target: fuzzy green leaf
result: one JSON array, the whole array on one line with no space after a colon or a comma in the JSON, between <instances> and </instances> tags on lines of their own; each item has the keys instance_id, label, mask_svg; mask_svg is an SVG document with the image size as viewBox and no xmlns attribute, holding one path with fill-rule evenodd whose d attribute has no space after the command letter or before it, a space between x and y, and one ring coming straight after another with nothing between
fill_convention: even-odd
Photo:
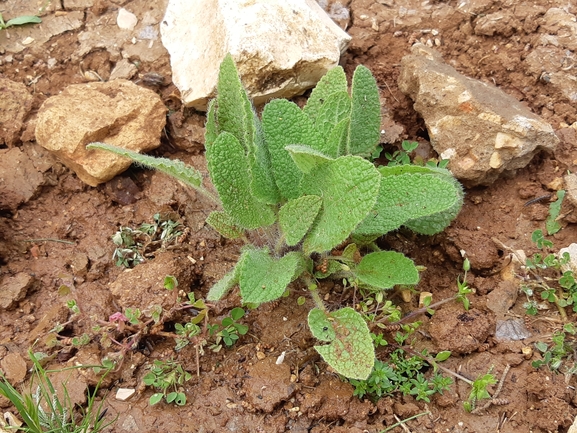
<instances>
[{"instance_id":1,"label":"fuzzy green leaf","mask_svg":"<svg viewBox=\"0 0 577 433\"><path fill-rule=\"evenodd\" d=\"M315 130L309 117L304 114L296 104L286 100L274 100L265 106L262 116L262 124L269 150L275 180L282 197L289 199L299 197L298 185L303 174L298 168L285 148L287 145L302 144L307 145L317 150L321 150L324 144L324 138Z\"/></svg>"},{"instance_id":2,"label":"fuzzy green leaf","mask_svg":"<svg viewBox=\"0 0 577 433\"><path fill-rule=\"evenodd\" d=\"M315 127L324 138L329 138L337 125L350 118L351 106L351 99L346 91L342 91L329 96L320 110L319 114L316 119ZM327 140L322 150L328 155L335 158L339 155L340 140Z\"/></svg>"},{"instance_id":3,"label":"fuzzy green leaf","mask_svg":"<svg viewBox=\"0 0 577 433\"><path fill-rule=\"evenodd\" d=\"M546 220L546 228L548 235L552 235L556 233L561 230L562 226L557 219L559 216L561 210L561 206L566 193L565 190L558 190L557 193L557 200L551 203L549 207L549 214Z\"/></svg>"},{"instance_id":4,"label":"fuzzy green leaf","mask_svg":"<svg viewBox=\"0 0 577 433\"><path fill-rule=\"evenodd\" d=\"M226 132L233 134L242 145L248 152L254 140L255 128L253 117L254 115L250 101L240 79L237 69L231 55L228 53L221 63L217 88L217 101L216 118L219 133Z\"/></svg>"},{"instance_id":5,"label":"fuzzy green leaf","mask_svg":"<svg viewBox=\"0 0 577 433\"><path fill-rule=\"evenodd\" d=\"M215 141L206 151L206 157L212 181L218 192L224 209L233 219L237 225L245 229L255 229L273 224L276 218L270 207L256 199L251 192L248 162L243 147L234 135L227 132L222 132Z\"/></svg>"},{"instance_id":6,"label":"fuzzy green leaf","mask_svg":"<svg viewBox=\"0 0 577 433\"><path fill-rule=\"evenodd\" d=\"M301 240L310 228L320 209L322 202L321 197L312 195L306 195L293 200L289 200L286 204L282 206L279 212L279 225L285 237L285 241L288 246L294 246Z\"/></svg>"},{"instance_id":7,"label":"fuzzy green leaf","mask_svg":"<svg viewBox=\"0 0 577 433\"><path fill-rule=\"evenodd\" d=\"M230 215L223 211L212 211L209 215L205 221L212 227L220 234L225 237L229 239L235 239L240 237L245 233L241 228L237 227L234 220Z\"/></svg>"},{"instance_id":8,"label":"fuzzy green leaf","mask_svg":"<svg viewBox=\"0 0 577 433\"><path fill-rule=\"evenodd\" d=\"M255 114L253 119L255 123L255 133L254 140L249 150L249 158L251 170L251 188L254 195L261 201L268 204L277 204L281 199L279 191L274 179L270 159L270 155L264 139L264 133L259 119Z\"/></svg>"},{"instance_id":9,"label":"fuzzy green leaf","mask_svg":"<svg viewBox=\"0 0 577 433\"><path fill-rule=\"evenodd\" d=\"M283 257L278 259L271 257L267 249L247 251L246 257L243 261L240 269L239 282L241 296L244 303L262 303L272 301L281 297L289 283L299 276L304 269L304 261L301 253L295 252L290 252Z\"/></svg>"},{"instance_id":10,"label":"fuzzy green leaf","mask_svg":"<svg viewBox=\"0 0 577 433\"><path fill-rule=\"evenodd\" d=\"M197 189L202 188L202 175L198 170L186 165L182 161L176 160L172 160L165 158L159 158L141 154L127 149L99 142L94 142L86 146L87 149L100 149L109 151L116 154L130 158L138 164L160 171L173 177L187 185Z\"/></svg>"},{"instance_id":11,"label":"fuzzy green leaf","mask_svg":"<svg viewBox=\"0 0 577 433\"><path fill-rule=\"evenodd\" d=\"M419 275L416 267L413 261L402 254L392 251L382 251L369 254L363 257L361 261L352 271L360 281L371 286L382 289L387 289L399 284L408 285L413 285L418 283L419 279Z\"/></svg>"},{"instance_id":12,"label":"fuzzy green leaf","mask_svg":"<svg viewBox=\"0 0 577 433\"><path fill-rule=\"evenodd\" d=\"M350 118L347 118L335 125L327 139L326 147L331 149L334 148L338 149L337 152L337 156L341 156L346 154L346 149L348 137L348 130L350 122Z\"/></svg>"},{"instance_id":13,"label":"fuzzy green leaf","mask_svg":"<svg viewBox=\"0 0 577 433\"><path fill-rule=\"evenodd\" d=\"M13 26L28 24L34 24L41 23L42 21L40 17L33 15L24 15L22 16L16 17L7 21L5 24L6 29L7 28Z\"/></svg>"},{"instance_id":14,"label":"fuzzy green leaf","mask_svg":"<svg viewBox=\"0 0 577 433\"><path fill-rule=\"evenodd\" d=\"M247 256L249 251L254 250L250 248L246 248L241 254L235 267L228 272L216 283L210 288L207 297L207 301L217 301L223 298L226 293L236 285L238 284L239 280L240 270L242 266L243 261Z\"/></svg>"},{"instance_id":15,"label":"fuzzy green leaf","mask_svg":"<svg viewBox=\"0 0 577 433\"><path fill-rule=\"evenodd\" d=\"M205 127L205 149L209 147L213 144L216 139L218 135L218 126L216 123L216 100L212 99L208 104L207 113L206 117L207 119Z\"/></svg>"},{"instance_id":16,"label":"fuzzy green leaf","mask_svg":"<svg viewBox=\"0 0 577 433\"><path fill-rule=\"evenodd\" d=\"M375 357L374 347L367 324L361 315L349 306L331 313L326 313L316 308L309 313L308 321L313 335L323 341L331 342L327 345L314 346L315 348L327 363L339 373L348 378L366 380L373 369Z\"/></svg>"},{"instance_id":17,"label":"fuzzy green leaf","mask_svg":"<svg viewBox=\"0 0 577 433\"><path fill-rule=\"evenodd\" d=\"M318 166L332 160L334 160L323 153L308 146L300 145L288 145L286 149L297 166L303 173L309 173Z\"/></svg>"},{"instance_id":18,"label":"fuzzy green leaf","mask_svg":"<svg viewBox=\"0 0 577 433\"><path fill-rule=\"evenodd\" d=\"M303 110L308 116L314 122L318 116L323 106L327 100L332 94L340 92L347 92L347 83L346 76L342 67L337 66L326 73L317 84L313 90Z\"/></svg>"},{"instance_id":19,"label":"fuzzy green leaf","mask_svg":"<svg viewBox=\"0 0 577 433\"><path fill-rule=\"evenodd\" d=\"M329 251L346 239L355 228L368 214L375 204L379 189L380 175L375 167L368 161L356 156L343 156L320 166L304 177L301 186L303 193L322 197L323 202L321 210L312 228L305 237L303 246L306 253Z\"/></svg>"},{"instance_id":20,"label":"fuzzy green leaf","mask_svg":"<svg viewBox=\"0 0 577 433\"><path fill-rule=\"evenodd\" d=\"M438 215L454 208L460 209L462 201L461 189L453 178L422 167L414 170L410 169L400 169L400 167L380 167L379 171L382 175L381 185L378 198L375 207L355 231L355 235L381 235L396 229L410 221L425 217L429 218L434 215Z\"/></svg>"},{"instance_id":21,"label":"fuzzy green leaf","mask_svg":"<svg viewBox=\"0 0 577 433\"><path fill-rule=\"evenodd\" d=\"M351 116L349 131L348 153L361 156L368 157L373 153L380 140L380 127L381 119L379 90L375 79L369 69L359 64L353 75L351 95L352 99Z\"/></svg>"}]
</instances>

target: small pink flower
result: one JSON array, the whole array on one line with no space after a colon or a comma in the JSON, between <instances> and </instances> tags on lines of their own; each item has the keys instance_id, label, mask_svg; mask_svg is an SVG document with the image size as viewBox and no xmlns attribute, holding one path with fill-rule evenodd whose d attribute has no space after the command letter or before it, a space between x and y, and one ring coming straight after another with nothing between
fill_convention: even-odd
<instances>
[{"instance_id":1,"label":"small pink flower","mask_svg":"<svg viewBox=\"0 0 577 433\"><path fill-rule=\"evenodd\" d=\"M109 322L120 322L125 323L123 322L128 322L128 318L122 313L121 312L117 312L109 316Z\"/></svg>"}]
</instances>

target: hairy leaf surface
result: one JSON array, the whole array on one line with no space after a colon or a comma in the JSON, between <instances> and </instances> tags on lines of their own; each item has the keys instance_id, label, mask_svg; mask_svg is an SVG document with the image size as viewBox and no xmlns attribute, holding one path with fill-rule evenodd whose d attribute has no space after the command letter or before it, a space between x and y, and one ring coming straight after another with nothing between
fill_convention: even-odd
<instances>
[{"instance_id":1,"label":"hairy leaf surface","mask_svg":"<svg viewBox=\"0 0 577 433\"><path fill-rule=\"evenodd\" d=\"M375 357L374 347L367 324L361 315L350 307L346 307L328 314L316 308L310 311L308 320L311 331L315 337L331 344L315 346L315 348L327 363L339 373L348 378L366 380L373 369Z\"/></svg>"},{"instance_id":2,"label":"hairy leaf surface","mask_svg":"<svg viewBox=\"0 0 577 433\"><path fill-rule=\"evenodd\" d=\"M205 152L212 181L218 192L224 209L240 227L247 229L255 229L273 224L276 218L270 207L256 199L251 190L248 163L243 147L235 136L226 132L222 132L215 141Z\"/></svg>"},{"instance_id":3,"label":"hairy leaf surface","mask_svg":"<svg viewBox=\"0 0 577 433\"><path fill-rule=\"evenodd\" d=\"M241 237L245 232L235 224L235 221L230 215L223 211L212 211L209 215L205 221L212 227L220 234L225 237L229 239L235 239Z\"/></svg>"},{"instance_id":4,"label":"hairy leaf surface","mask_svg":"<svg viewBox=\"0 0 577 433\"><path fill-rule=\"evenodd\" d=\"M351 99L346 91L340 91L329 96L321 108L319 114L316 119L315 127L326 140L322 150L325 154L335 158L339 155L340 140L329 140L334 129L342 122L350 118L351 106Z\"/></svg>"},{"instance_id":5,"label":"hairy leaf surface","mask_svg":"<svg viewBox=\"0 0 577 433\"><path fill-rule=\"evenodd\" d=\"M361 261L352 271L358 278L362 282L371 286L382 289L387 289L399 284L408 285L417 284L419 280L419 275L413 261L400 253L392 251L381 251L371 253L363 257Z\"/></svg>"},{"instance_id":6,"label":"hairy leaf surface","mask_svg":"<svg viewBox=\"0 0 577 433\"><path fill-rule=\"evenodd\" d=\"M247 256L249 252L254 250L250 248L246 248L241 254L234 268L228 272L216 283L210 288L207 297L207 301L217 301L223 298L226 293L236 285L239 283L240 270L242 266L243 261Z\"/></svg>"},{"instance_id":7,"label":"hairy leaf surface","mask_svg":"<svg viewBox=\"0 0 577 433\"><path fill-rule=\"evenodd\" d=\"M308 116L314 122L318 116L324 104L332 94L340 92L347 92L347 83L346 76L342 67L337 66L326 73L317 84L313 90L303 110Z\"/></svg>"},{"instance_id":8,"label":"hairy leaf surface","mask_svg":"<svg viewBox=\"0 0 577 433\"><path fill-rule=\"evenodd\" d=\"M295 252L290 252L279 259L271 257L267 249L261 249L248 251L240 270L239 283L241 295L243 302L254 303L262 303L272 301L281 297L289 283L295 279L304 269L304 261L301 253Z\"/></svg>"},{"instance_id":9,"label":"hairy leaf surface","mask_svg":"<svg viewBox=\"0 0 577 433\"><path fill-rule=\"evenodd\" d=\"M375 204L379 189L380 175L375 167L368 161L356 156L344 156L319 166L304 177L301 186L303 193L322 197L323 203L318 216L310 231L305 237L303 247L306 254L328 251L344 241L355 228L366 216Z\"/></svg>"},{"instance_id":10,"label":"hairy leaf surface","mask_svg":"<svg viewBox=\"0 0 577 433\"><path fill-rule=\"evenodd\" d=\"M297 166L302 173L309 173L320 165L332 160L334 160L323 153L308 146L302 145L288 145L286 149Z\"/></svg>"},{"instance_id":11,"label":"hairy leaf surface","mask_svg":"<svg viewBox=\"0 0 577 433\"><path fill-rule=\"evenodd\" d=\"M322 202L321 196L307 195L289 201L282 206L279 212L279 225L285 237L285 243L289 246L293 246L300 242L310 228L320 209Z\"/></svg>"},{"instance_id":12,"label":"hairy leaf surface","mask_svg":"<svg viewBox=\"0 0 577 433\"><path fill-rule=\"evenodd\" d=\"M366 67L359 65L356 69L353 76L351 95L352 99L351 116L349 131L348 153L361 156L368 157L372 154L380 140L380 125L381 121L380 106L380 99L377 84L375 79Z\"/></svg>"}]
</instances>

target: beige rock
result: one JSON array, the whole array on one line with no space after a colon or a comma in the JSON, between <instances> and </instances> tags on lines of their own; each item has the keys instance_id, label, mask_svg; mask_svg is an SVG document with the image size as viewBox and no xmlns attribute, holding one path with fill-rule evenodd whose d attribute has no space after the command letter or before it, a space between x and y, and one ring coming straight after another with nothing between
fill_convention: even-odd
<instances>
[{"instance_id":1,"label":"beige rock","mask_svg":"<svg viewBox=\"0 0 577 433\"><path fill-rule=\"evenodd\" d=\"M0 362L0 366L6 377L12 384L16 384L23 381L25 377L27 372L27 368L26 361L17 353L8 353Z\"/></svg>"},{"instance_id":2,"label":"beige rock","mask_svg":"<svg viewBox=\"0 0 577 433\"><path fill-rule=\"evenodd\" d=\"M25 273L19 273L12 277L5 277L0 284L0 309L7 310L15 307L17 303L23 299L26 295L27 291L31 286L34 281L33 277Z\"/></svg>"},{"instance_id":3,"label":"beige rock","mask_svg":"<svg viewBox=\"0 0 577 433\"><path fill-rule=\"evenodd\" d=\"M94 83L71 85L58 95L47 99L39 110L36 128L36 138L38 143L55 154L63 163L76 172L79 178L89 185L94 186L107 181L128 168L131 164L131 160L103 151L86 151L85 146L92 142L99 141L144 153L159 146L159 138L165 123L166 108L156 93L125 80L115 80L107 83Z\"/></svg>"},{"instance_id":4,"label":"beige rock","mask_svg":"<svg viewBox=\"0 0 577 433\"><path fill-rule=\"evenodd\" d=\"M467 186L489 185L503 172L515 170L526 166L536 153L543 149L552 151L559 141L551 126L530 111L517 100L491 85L465 77L443 62L442 58L436 51L421 44L415 44L411 54L403 58L399 84L400 89L414 100L414 108L425 120L433 148L440 156L450 158L449 170Z\"/></svg>"},{"instance_id":5,"label":"beige rock","mask_svg":"<svg viewBox=\"0 0 577 433\"><path fill-rule=\"evenodd\" d=\"M20 132L25 118L32 107L33 98L24 84L15 82L5 78L0 78L0 93L2 96L0 99L0 145L5 144L10 148L17 142L20 137Z\"/></svg>"},{"instance_id":6,"label":"beige rock","mask_svg":"<svg viewBox=\"0 0 577 433\"><path fill-rule=\"evenodd\" d=\"M341 54L346 48L351 38L329 18L314 0L277 0L242 2L235 0L219 0L208 2L201 0L170 0L161 27L162 42L170 53L174 84L179 88L184 104L205 111L208 100L214 96L220 63L227 53L231 53L250 96L259 104L273 97L289 97L299 94L314 86L323 75L338 63Z\"/></svg>"}]
</instances>

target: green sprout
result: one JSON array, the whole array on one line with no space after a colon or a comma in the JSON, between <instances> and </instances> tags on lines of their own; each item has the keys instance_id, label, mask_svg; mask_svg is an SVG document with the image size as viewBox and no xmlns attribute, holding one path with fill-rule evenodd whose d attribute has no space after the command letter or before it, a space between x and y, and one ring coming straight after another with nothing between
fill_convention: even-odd
<instances>
[{"instance_id":1,"label":"green sprout","mask_svg":"<svg viewBox=\"0 0 577 433\"><path fill-rule=\"evenodd\" d=\"M5 22L1 13L0 14L0 31L14 26L20 26L28 24L37 24L42 22L41 18L35 15L25 15L14 18L9 20Z\"/></svg>"}]
</instances>

